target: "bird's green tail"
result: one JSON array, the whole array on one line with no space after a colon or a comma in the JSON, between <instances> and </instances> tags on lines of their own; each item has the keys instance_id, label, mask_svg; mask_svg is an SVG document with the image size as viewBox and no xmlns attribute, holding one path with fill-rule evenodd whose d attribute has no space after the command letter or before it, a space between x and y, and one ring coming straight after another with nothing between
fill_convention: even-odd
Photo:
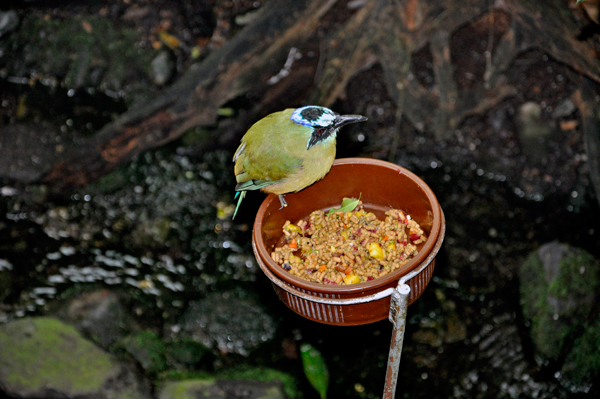
<instances>
[{"instance_id":1,"label":"bird's green tail","mask_svg":"<svg viewBox=\"0 0 600 399\"><path fill-rule=\"evenodd\" d=\"M245 196L247 192L245 191L239 191L237 192L236 193L234 199L238 197L239 195L239 198L235 209L232 217L232 221L234 219L237 213L241 203Z\"/></svg>"}]
</instances>

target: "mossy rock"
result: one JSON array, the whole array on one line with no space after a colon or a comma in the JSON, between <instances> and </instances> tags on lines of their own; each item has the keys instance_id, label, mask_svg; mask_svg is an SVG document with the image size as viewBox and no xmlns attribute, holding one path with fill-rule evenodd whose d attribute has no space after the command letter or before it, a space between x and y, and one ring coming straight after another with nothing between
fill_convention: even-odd
<instances>
[{"instance_id":1,"label":"mossy rock","mask_svg":"<svg viewBox=\"0 0 600 399\"><path fill-rule=\"evenodd\" d=\"M524 317L530 321L530 335L537 354L543 359L556 362L563 367L561 374L568 377L570 387L574 390L591 382L593 377L600 372L600 361L596 355L600 340L600 320L598 320L600 279L600 261L584 250L560 243L552 242L542 246L525 260L520 269L520 296Z\"/></svg>"},{"instance_id":2,"label":"mossy rock","mask_svg":"<svg viewBox=\"0 0 600 399\"><path fill-rule=\"evenodd\" d=\"M170 369L187 370L202 368L208 364L212 367L212 351L204 345L190 339L179 339L163 341L157 334L151 331L143 331L143 332L127 336L116 344L113 348L114 352L120 354L126 354L135 360L147 374L155 376L164 372L168 373ZM206 360L209 355L211 360Z\"/></svg>"},{"instance_id":3,"label":"mossy rock","mask_svg":"<svg viewBox=\"0 0 600 399\"><path fill-rule=\"evenodd\" d=\"M169 363L179 365L185 368L193 368L207 362L207 355L212 359L212 352L208 347L201 343L195 341L191 339L184 338L182 339L177 339L166 343L166 356Z\"/></svg>"},{"instance_id":4,"label":"mossy rock","mask_svg":"<svg viewBox=\"0 0 600 399\"><path fill-rule=\"evenodd\" d=\"M250 367L233 369L214 374L202 373L171 373L166 381L161 384L158 390L158 399L165 399L209 398L213 399L228 398L267 399L296 399L302 396L297 387L297 382L291 375L277 370L260 367Z\"/></svg>"},{"instance_id":5,"label":"mossy rock","mask_svg":"<svg viewBox=\"0 0 600 399\"><path fill-rule=\"evenodd\" d=\"M138 332L141 328L129 310L125 302L125 297L117 290L92 287L73 288L70 296L64 295L65 299L55 307L54 315L63 321L74 326L85 336L107 350L120 340L133 333Z\"/></svg>"},{"instance_id":6,"label":"mossy rock","mask_svg":"<svg viewBox=\"0 0 600 399\"><path fill-rule=\"evenodd\" d=\"M0 326L0 385L7 394L17 397L48 397L141 398L146 396L147 391L140 382L134 372L118 362L113 356L105 352L83 337L72 327L52 318L39 317L22 319Z\"/></svg>"},{"instance_id":7,"label":"mossy rock","mask_svg":"<svg viewBox=\"0 0 600 399\"><path fill-rule=\"evenodd\" d=\"M186 380L188 381L170 382L165 384L162 388L158 397L160 399L196 399L200 398L221 399L239 398L250 399L285 399L286 397L281 387L281 384L248 380Z\"/></svg>"},{"instance_id":8,"label":"mossy rock","mask_svg":"<svg viewBox=\"0 0 600 399\"><path fill-rule=\"evenodd\" d=\"M121 340L117 346L118 349L122 349L134 358L147 373L156 374L166 369L167 365L165 354L165 346L158 335L150 331L144 331L137 334L128 336Z\"/></svg>"},{"instance_id":9,"label":"mossy rock","mask_svg":"<svg viewBox=\"0 0 600 399\"><path fill-rule=\"evenodd\" d=\"M564 386L575 392L580 391L586 393L592 382L596 380L600 371L600 356L598 356L598 350L600 347L600 318L597 318L594 322L584 330L583 334L576 339L571 350L568 354L562 366L559 379Z\"/></svg>"}]
</instances>

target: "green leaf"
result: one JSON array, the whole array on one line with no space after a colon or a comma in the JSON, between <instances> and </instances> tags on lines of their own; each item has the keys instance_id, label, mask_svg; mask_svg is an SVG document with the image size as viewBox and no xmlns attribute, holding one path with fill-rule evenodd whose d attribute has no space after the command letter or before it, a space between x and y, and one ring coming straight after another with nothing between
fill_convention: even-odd
<instances>
[{"instance_id":1,"label":"green leaf","mask_svg":"<svg viewBox=\"0 0 600 399\"><path fill-rule=\"evenodd\" d=\"M360 193L358 199L352 198L343 198L342 203L340 208L334 208L330 209L326 215L328 216L338 211L347 212L353 211L358 205L359 204L362 193Z\"/></svg>"},{"instance_id":2,"label":"green leaf","mask_svg":"<svg viewBox=\"0 0 600 399\"><path fill-rule=\"evenodd\" d=\"M309 343L303 343L300 348L300 349L304 372L311 385L319 392L321 399L326 399L327 389L328 389L329 377L327 366L323 357L320 352Z\"/></svg>"},{"instance_id":3,"label":"green leaf","mask_svg":"<svg viewBox=\"0 0 600 399\"><path fill-rule=\"evenodd\" d=\"M577 0L577 4L581 2L586 1L584 0Z\"/></svg>"}]
</instances>

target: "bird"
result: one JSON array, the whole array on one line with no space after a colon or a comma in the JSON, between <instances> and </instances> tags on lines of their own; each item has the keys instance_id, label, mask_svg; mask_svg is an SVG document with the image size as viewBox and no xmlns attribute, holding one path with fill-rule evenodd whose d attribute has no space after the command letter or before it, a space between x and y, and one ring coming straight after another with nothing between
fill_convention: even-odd
<instances>
[{"instance_id":1,"label":"bird","mask_svg":"<svg viewBox=\"0 0 600 399\"><path fill-rule=\"evenodd\" d=\"M282 209L288 205L284 197L286 193L297 192L311 185L325 176L330 170L336 155L336 136L340 128L348 124L366 121L366 117L359 115L340 115L325 107L312 105L295 108L290 108L270 114L253 124L243 137L233 157L235 178L237 183L235 187L235 198L239 198L232 217L234 219L242 201L248 191L257 190L278 195Z\"/></svg>"}]
</instances>

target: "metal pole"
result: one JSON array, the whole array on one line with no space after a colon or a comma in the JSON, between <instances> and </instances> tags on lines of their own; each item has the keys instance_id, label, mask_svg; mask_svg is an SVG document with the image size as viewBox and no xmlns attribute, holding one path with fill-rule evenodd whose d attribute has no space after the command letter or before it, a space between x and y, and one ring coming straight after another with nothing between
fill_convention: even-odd
<instances>
[{"instance_id":1,"label":"metal pole","mask_svg":"<svg viewBox=\"0 0 600 399\"><path fill-rule=\"evenodd\" d=\"M394 291L391 296L389 319L394 325L391 341L383 396L383 399L394 399L399 369L402 348L406 324L408 304L408 297L411 291L410 287L401 280L399 285Z\"/></svg>"}]
</instances>

